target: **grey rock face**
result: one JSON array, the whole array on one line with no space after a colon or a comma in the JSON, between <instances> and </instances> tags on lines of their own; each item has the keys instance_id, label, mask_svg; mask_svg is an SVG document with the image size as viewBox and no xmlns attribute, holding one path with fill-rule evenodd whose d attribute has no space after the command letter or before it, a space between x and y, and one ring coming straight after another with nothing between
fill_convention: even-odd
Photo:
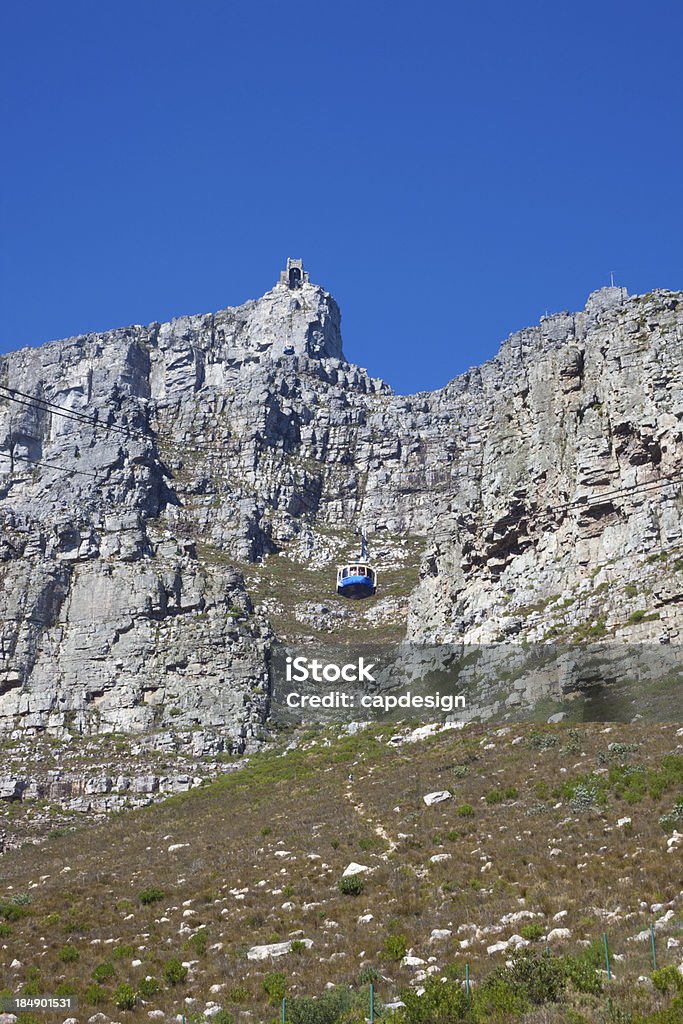
<instances>
[{"instance_id":1,"label":"grey rock face","mask_svg":"<svg viewBox=\"0 0 683 1024\"><path fill-rule=\"evenodd\" d=\"M676 638L683 599L683 575L648 561L648 553L674 552L681 543L680 485L666 480L681 475L683 296L665 291L628 298L622 289L603 289L590 297L583 313L553 315L507 339L496 358L431 394L400 397L343 358L338 306L326 291L305 281L295 290L281 282L261 299L213 314L74 338L0 356L0 730L78 731L163 729L170 724L223 731L240 751L258 741L267 711L270 629L265 604L255 610L243 576L249 564L281 552L311 565L328 557L327 531L364 523L374 541L407 534L423 537L427 546L418 586L409 599L408 636L417 641L487 642L502 639L585 638L596 635ZM303 620L323 614L314 602L300 607ZM324 612L331 630L345 618Z\"/></svg>"}]
</instances>

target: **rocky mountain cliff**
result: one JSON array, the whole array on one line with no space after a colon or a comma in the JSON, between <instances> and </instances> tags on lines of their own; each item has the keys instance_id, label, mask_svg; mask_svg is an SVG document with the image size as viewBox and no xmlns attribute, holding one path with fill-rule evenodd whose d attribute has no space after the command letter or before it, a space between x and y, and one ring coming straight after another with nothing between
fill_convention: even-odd
<instances>
[{"instance_id":1,"label":"rocky mountain cliff","mask_svg":"<svg viewBox=\"0 0 683 1024\"><path fill-rule=\"evenodd\" d=\"M305 280L292 289L285 278L261 299L219 312L78 337L0 356L0 733L200 728L210 744L244 751L260 741L268 700L268 655L274 637L406 636L420 643L611 639L675 641L679 636L683 590L682 483L683 363L683 294L661 291L630 297L618 287L592 293L583 312L545 317L538 326L511 335L494 359L435 392L402 397L343 356L338 305L325 290ZM334 595L334 563L355 549L354 527L364 523L381 577L377 600L353 608Z\"/></svg>"}]
</instances>

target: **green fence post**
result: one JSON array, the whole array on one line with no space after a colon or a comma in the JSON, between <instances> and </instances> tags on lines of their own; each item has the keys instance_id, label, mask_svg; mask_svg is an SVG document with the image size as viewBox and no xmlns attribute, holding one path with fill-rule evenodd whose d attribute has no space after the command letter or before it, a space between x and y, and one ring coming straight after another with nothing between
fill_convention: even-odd
<instances>
[{"instance_id":1,"label":"green fence post","mask_svg":"<svg viewBox=\"0 0 683 1024\"><path fill-rule=\"evenodd\" d=\"M282 1001L281 1010L281 1020L282 1024L286 1024L286 997L283 997Z\"/></svg>"},{"instance_id":2,"label":"green fence post","mask_svg":"<svg viewBox=\"0 0 683 1024\"><path fill-rule=\"evenodd\" d=\"M370 983L370 1015L369 1013L370 1024L374 1024L374 987L373 983Z\"/></svg>"},{"instance_id":3,"label":"green fence post","mask_svg":"<svg viewBox=\"0 0 683 1024\"><path fill-rule=\"evenodd\" d=\"M469 966L468 962L465 966L465 976L466 992L467 1002L470 1006L471 998L470 989Z\"/></svg>"},{"instance_id":4,"label":"green fence post","mask_svg":"<svg viewBox=\"0 0 683 1024\"><path fill-rule=\"evenodd\" d=\"M653 969L656 970L657 968L657 962L655 940L655 935L654 926L651 922L650 927L651 941L653 964Z\"/></svg>"},{"instance_id":5,"label":"green fence post","mask_svg":"<svg viewBox=\"0 0 683 1024\"><path fill-rule=\"evenodd\" d=\"M606 967L607 969L608 979L611 981L612 977L609 954L608 943L606 931L603 934L604 947Z\"/></svg>"}]
</instances>

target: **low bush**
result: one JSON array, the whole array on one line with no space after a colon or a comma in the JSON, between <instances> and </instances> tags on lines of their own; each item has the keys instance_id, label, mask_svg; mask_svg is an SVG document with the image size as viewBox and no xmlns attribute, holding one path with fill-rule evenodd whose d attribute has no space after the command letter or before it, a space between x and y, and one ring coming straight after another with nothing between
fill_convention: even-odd
<instances>
[{"instance_id":1,"label":"low bush","mask_svg":"<svg viewBox=\"0 0 683 1024\"><path fill-rule=\"evenodd\" d=\"M114 960L133 958L135 954L135 950L133 946L124 944L115 948L111 955Z\"/></svg>"},{"instance_id":2,"label":"low bush","mask_svg":"<svg viewBox=\"0 0 683 1024\"><path fill-rule=\"evenodd\" d=\"M108 998L108 994L105 988L99 984L95 984L87 987L84 992L83 997L86 1004L93 1006L98 1006L106 1002Z\"/></svg>"},{"instance_id":3,"label":"low bush","mask_svg":"<svg viewBox=\"0 0 683 1024\"><path fill-rule=\"evenodd\" d=\"M146 999L151 998L159 992L160 988L160 983L155 977L151 976L140 980L138 987L138 993L141 998Z\"/></svg>"},{"instance_id":4,"label":"low bush","mask_svg":"<svg viewBox=\"0 0 683 1024\"><path fill-rule=\"evenodd\" d=\"M209 938L207 929L203 926L188 940L187 944L197 955L202 956L206 953Z\"/></svg>"},{"instance_id":5,"label":"low bush","mask_svg":"<svg viewBox=\"0 0 683 1024\"><path fill-rule=\"evenodd\" d=\"M111 962L106 961L97 965L93 970L91 976L95 981L100 983L111 979L115 974L115 968Z\"/></svg>"},{"instance_id":6,"label":"low bush","mask_svg":"<svg viewBox=\"0 0 683 1024\"><path fill-rule=\"evenodd\" d=\"M287 980L285 975L281 972L273 972L266 975L263 980L263 988L269 998L270 1005L278 1005L285 996L287 991Z\"/></svg>"},{"instance_id":7,"label":"low bush","mask_svg":"<svg viewBox=\"0 0 683 1024\"><path fill-rule=\"evenodd\" d=\"M165 896L165 892L159 888L153 887L149 887L142 890L138 894L139 902L144 905L149 905L163 900Z\"/></svg>"},{"instance_id":8,"label":"low bush","mask_svg":"<svg viewBox=\"0 0 683 1024\"><path fill-rule=\"evenodd\" d=\"M405 936L401 934L389 935L385 940L383 949L384 955L387 959L394 961L399 961L407 954L407 941Z\"/></svg>"},{"instance_id":9,"label":"low bush","mask_svg":"<svg viewBox=\"0 0 683 1024\"><path fill-rule=\"evenodd\" d=\"M359 973L358 982L361 985L373 983L373 984L379 981L381 977L380 972L375 968L371 966L364 966Z\"/></svg>"},{"instance_id":10,"label":"low bush","mask_svg":"<svg viewBox=\"0 0 683 1024\"><path fill-rule=\"evenodd\" d=\"M243 985L238 984L232 986L226 993L226 997L229 1002L237 1004L245 1004L250 1001L251 995L249 989Z\"/></svg>"},{"instance_id":11,"label":"low bush","mask_svg":"<svg viewBox=\"0 0 683 1024\"><path fill-rule=\"evenodd\" d=\"M137 996L136 992L131 985L125 983L118 986L113 995L113 1000L117 1008L121 1010L131 1010L135 1007L137 1000Z\"/></svg>"},{"instance_id":12,"label":"low bush","mask_svg":"<svg viewBox=\"0 0 683 1024\"><path fill-rule=\"evenodd\" d=\"M667 966L654 971L652 975L652 982L654 987L661 993L677 992L683 992L683 976L675 965L667 965Z\"/></svg>"},{"instance_id":13,"label":"low bush","mask_svg":"<svg viewBox=\"0 0 683 1024\"><path fill-rule=\"evenodd\" d=\"M358 896L363 893L365 884L363 877L358 875L351 875L341 878L338 884L339 891L344 895Z\"/></svg>"},{"instance_id":14,"label":"low bush","mask_svg":"<svg viewBox=\"0 0 683 1024\"><path fill-rule=\"evenodd\" d=\"M210 1017L212 1024L235 1024L235 1019L229 1011L225 1009L222 1009Z\"/></svg>"},{"instance_id":15,"label":"low bush","mask_svg":"<svg viewBox=\"0 0 683 1024\"><path fill-rule=\"evenodd\" d=\"M582 993L593 995L599 995L603 989L603 984L601 976L598 972L603 964L604 955L602 947L595 942L577 955L566 955L561 960L565 976L574 989Z\"/></svg>"},{"instance_id":16,"label":"low bush","mask_svg":"<svg viewBox=\"0 0 683 1024\"><path fill-rule=\"evenodd\" d=\"M306 997L290 997L287 1002L287 1024L341 1024L341 1022L364 1021L368 1009L366 993L353 993L347 988L339 987L316 998Z\"/></svg>"},{"instance_id":17,"label":"low bush","mask_svg":"<svg viewBox=\"0 0 683 1024\"><path fill-rule=\"evenodd\" d=\"M403 1018L406 1024L452 1024L466 1019L467 1009L467 998L459 982L451 980L443 981L430 977L425 981L423 995L417 995L413 989L402 992L402 998L405 1003Z\"/></svg>"},{"instance_id":18,"label":"low bush","mask_svg":"<svg viewBox=\"0 0 683 1024\"><path fill-rule=\"evenodd\" d=\"M520 1017L531 1007L523 990L518 989L508 980L497 974L488 976L474 992L472 1011L472 1018L479 1024L488 1024L492 1021L507 1021ZM459 1018L450 1018L449 1023L453 1020Z\"/></svg>"},{"instance_id":19,"label":"low bush","mask_svg":"<svg viewBox=\"0 0 683 1024\"><path fill-rule=\"evenodd\" d=\"M72 963L77 962L80 958L79 950L74 946L70 944L67 944L58 951L58 959L64 963Z\"/></svg>"},{"instance_id":20,"label":"low bush","mask_svg":"<svg viewBox=\"0 0 683 1024\"><path fill-rule=\"evenodd\" d=\"M18 921L26 916L28 912L26 906L10 900L0 900L0 918L3 918L7 921Z\"/></svg>"},{"instance_id":21,"label":"low bush","mask_svg":"<svg viewBox=\"0 0 683 1024\"><path fill-rule=\"evenodd\" d=\"M565 974L560 960L545 953L538 954L529 950L521 950L513 954L511 961L500 973L503 980L508 981L514 989L523 992L530 1004L541 1005L547 1002L557 1002L565 986Z\"/></svg>"},{"instance_id":22,"label":"low bush","mask_svg":"<svg viewBox=\"0 0 683 1024\"><path fill-rule=\"evenodd\" d=\"M489 805L496 805L504 802L505 797L502 790L498 789L492 789L485 796L485 802Z\"/></svg>"},{"instance_id":23,"label":"low bush","mask_svg":"<svg viewBox=\"0 0 683 1024\"><path fill-rule=\"evenodd\" d=\"M163 975L166 981L171 985L176 985L184 982L187 977L188 971L187 969L178 958L171 958L163 965Z\"/></svg>"}]
</instances>

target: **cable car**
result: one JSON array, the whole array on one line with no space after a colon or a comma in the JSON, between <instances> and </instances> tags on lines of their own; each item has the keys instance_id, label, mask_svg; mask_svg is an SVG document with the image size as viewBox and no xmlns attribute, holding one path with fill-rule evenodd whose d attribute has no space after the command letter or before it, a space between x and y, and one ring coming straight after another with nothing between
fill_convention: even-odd
<instances>
[{"instance_id":1,"label":"cable car","mask_svg":"<svg viewBox=\"0 0 683 1024\"><path fill-rule=\"evenodd\" d=\"M377 588L377 573L375 569L367 560L368 554L365 533L361 531L361 550L358 560L347 565L339 566L337 570L337 594L349 598L356 599L374 596Z\"/></svg>"},{"instance_id":2,"label":"cable car","mask_svg":"<svg viewBox=\"0 0 683 1024\"><path fill-rule=\"evenodd\" d=\"M368 563L357 562L350 565L340 566L337 571L337 593L342 596L356 599L372 596L376 593L377 579L376 570Z\"/></svg>"},{"instance_id":3,"label":"cable car","mask_svg":"<svg viewBox=\"0 0 683 1024\"><path fill-rule=\"evenodd\" d=\"M285 347L284 345L283 353L286 355L294 355L295 351L294 346L290 345L286 345Z\"/></svg>"}]
</instances>

